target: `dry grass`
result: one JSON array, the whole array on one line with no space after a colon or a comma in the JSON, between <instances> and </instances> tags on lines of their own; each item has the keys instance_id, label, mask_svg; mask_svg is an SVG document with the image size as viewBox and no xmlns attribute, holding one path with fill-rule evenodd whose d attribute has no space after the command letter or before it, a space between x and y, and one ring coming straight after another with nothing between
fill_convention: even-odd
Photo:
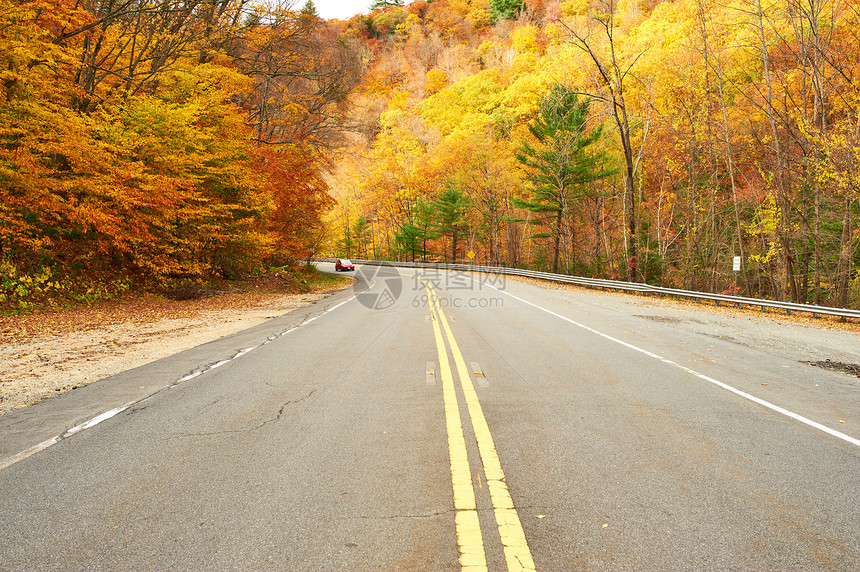
<instances>
[{"instance_id":1,"label":"dry grass","mask_svg":"<svg viewBox=\"0 0 860 572\"><path fill-rule=\"evenodd\" d=\"M204 294L191 299L178 300L162 295L147 293L129 295L121 300L104 302L91 306L82 306L0 317L0 343L13 343L26 341L33 337L56 335L85 331L106 326L131 323L151 323L166 319L193 318L201 313L259 307L268 301L288 295L315 294L345 287L352 283L351 279L337 276L309 274L306 284L291 274L276 272L251 279L223 284L206 290Z\"/></svg>"}]
</instances>

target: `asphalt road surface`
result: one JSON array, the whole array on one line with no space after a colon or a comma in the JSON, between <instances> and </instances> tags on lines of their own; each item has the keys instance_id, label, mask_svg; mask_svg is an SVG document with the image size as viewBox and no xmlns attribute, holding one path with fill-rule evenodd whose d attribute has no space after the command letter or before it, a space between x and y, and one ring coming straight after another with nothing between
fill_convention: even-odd
<instances>
[{"instance_id":1,"label":"asphalt road surface","mask_svg":"<svg viewBox=\"0 0 860 572\"><path fill-rule=\"evenodd\" d=\"M600 297L492 277L358 267L357 284L311 307L0 418L0 569L378 570L859 570L860 562L860 385L847 376L799 363L761 347L698 334L672 320L648 319L596 302Z\"/></svg>"}]
</instances>

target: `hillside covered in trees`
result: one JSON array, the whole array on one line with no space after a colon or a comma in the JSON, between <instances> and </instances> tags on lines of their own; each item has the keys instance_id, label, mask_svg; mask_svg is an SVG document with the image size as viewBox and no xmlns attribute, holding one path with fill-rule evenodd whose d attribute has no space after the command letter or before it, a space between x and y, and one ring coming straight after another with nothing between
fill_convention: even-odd
<instances>
[{"instance_id":1,"label":"hillside covered in trees","mask_svg":"<svg viewBox=\"0 0 860 572\"><path fill-rule=\"evenodd\" d=\"M525 267L702 290L843 306L860 307L860 0L415 0L376 0L368 13L345 21L322 21L311 1L268 4L246 0L0 0L0 303L25 307L33 292L69 292L89 300L130 288L241 276L317 254L368 258L463 261L470 250L478 263ZM734 256L742 257L741 272L731 271Z\"/></svg>"},{"instance_id":2,"label":"hillside covered in trees","mask_svg":"<svg viewBox=\"0 0 860 572\"><path fill-rule=\"evenodd\" d=\"M739 294L835 305L860 305L860 231L860 58L860 2L823 0L561 0L433 0L398 6L383 0L377 10L348 22L342 37L359 38L368 52L368 68L353 98L355 129L349 145L339 159L332 184L338 203L329 219L334 252L355 257L463 261L470 250L479 262L640 281L688 289L733 292L736 275ZM742 257L741 272L731 272L734 256Z\"/></svg>"},{"instance_id":3,"label":"hillside covered in trees","mask_svg":"<svg viewBox=\"0 0 860 572\"><path fill-rule=\"evenodd\" d=\"M188 281L238 277L306 256L323 237L322 216L334 205L322 176L331 164L331 149L339 139L348 95L361 78L360 48L338 41L339 31L318 18L312 4L296 11L287 6L265 6L245 0L0 0L0 306L14 311L53 294L84 302L110 297L130 288L169 286Z\"/></svg>"}]
</instances>

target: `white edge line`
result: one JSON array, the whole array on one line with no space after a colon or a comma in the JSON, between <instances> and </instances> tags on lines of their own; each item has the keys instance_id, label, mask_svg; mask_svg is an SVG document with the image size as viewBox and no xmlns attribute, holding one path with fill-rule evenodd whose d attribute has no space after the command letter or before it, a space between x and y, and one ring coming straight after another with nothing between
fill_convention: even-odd
<instances>
[{"instance_id":1,"label":"white edge line","mask_svg":"<svg viewBox=\"0 0 860 572\"><path fill-rule=\"evenodd\" d=\"M253 346L255 347L246 348L240 351L235 355L233 359L236 359L244 355L253 351L259 347L260 346Z\"/></svg>"},{"instance_id":2,"label":"white edge line","mask_svg":"<svg viewBox=\"0 0 860 572\"><path fill-rule=\"evenodd\" d=\"M64 439L94 426L119 414L135 404L137 402L131 402L105 412L60 434L42 442L0 462L0 471L43 450L48 448ZM255 350L269 341L263 344L242 350L230 359L221 361L203 370L196 371L181 378L176 382L166 385L167 389L179 383L190 380ZM318 316L284 332L276 337L281 337L294 331L319 317ZM326 310L323 314L328 313L355 299L355 295L346 300Z\"/></svg>"},{"instance_id":3,"label":"white edge line","mask_svg":"<svg viewBox=\"0 0 860 572\"><path fill-rule=\"evenodd\" d=\"M105 412L91 419L68 430L62 434L61 438L65 438L92 427L106 420L111 418L125 410L133 404L130 403L123 406L118 407Z\"/></svg>"},{"instance_id":4,"label":"white edge line","mask_svg":"<svg viewBox=\"0 0 860 572\"><path fill-rule=\"evenodd\" d=\"M326 310L325 313L331 312L332 311L338 308L355 299L357 297L355 296L354 295L342 302Z\"/></svg>"},{"instance_id":5,"label":"white edge line","mask_svg":"<svg viewBox=\"0 0 860 572\"><path fill-rule=\"evenodd\" d=\"M731 386L725 383L636 346L603 333L569 318L536 304L488 284L488 286L510 297L570 323L606 339L626 347L680 369L692 375L753 402L814 428L857 446L860 446L860 439L855 438L819 423Z\"/></svg>"},{"instance_id":6,"label":"white edge line","mask_svg":"<svg viewBox=\"0 0 860 572\"><path fill-rule=\"evenodd\" d=\"M55 436L13 456L0 463L0 470L12 465L22 460L59 442L61 436Z\"/></svg>"}]
</instances>

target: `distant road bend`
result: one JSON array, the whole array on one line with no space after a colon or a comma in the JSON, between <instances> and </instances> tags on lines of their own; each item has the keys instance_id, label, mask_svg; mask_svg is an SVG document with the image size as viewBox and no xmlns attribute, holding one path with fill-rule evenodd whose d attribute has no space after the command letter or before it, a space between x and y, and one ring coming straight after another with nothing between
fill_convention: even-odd
<instances>
[{"instance_id":1,"label":"distant road bend","mask_svg":"<svg viewBox=\"0 0 860 572\"><path fill-rule=\"evenodd\" d=\"M64 569L513 570L860 570L860 385L850 377L787 359L763 333L756 344L714 331L708 316L624 296L554 289L498 277L435 270L356 267L356 284L318 304L0 418L0 570Z\"/></svg>"}]
</instances>

